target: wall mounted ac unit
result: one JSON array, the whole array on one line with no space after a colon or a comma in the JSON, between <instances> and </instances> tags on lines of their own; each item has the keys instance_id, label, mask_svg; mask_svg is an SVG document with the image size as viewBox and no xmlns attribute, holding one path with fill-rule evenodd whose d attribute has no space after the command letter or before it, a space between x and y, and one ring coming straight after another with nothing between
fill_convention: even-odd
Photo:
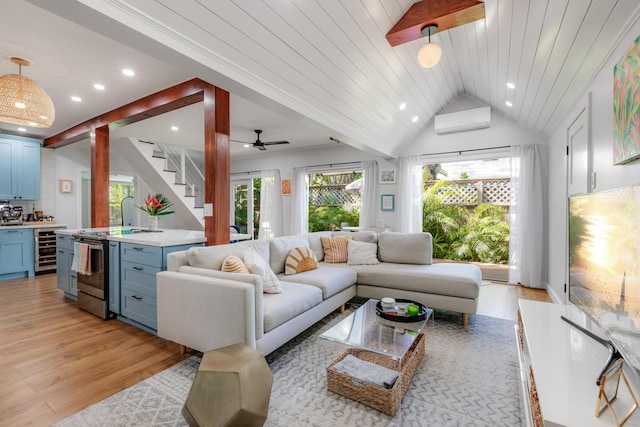
<instances>
[{"instance_id":1,"label":"wall mounted ac unit","mask_svg":"<svg viewBox=\"0 0 640 427\"><path fill-rule=\"evenodd\" d=\"M436 115L434 119L434 126L436 134L442 134L480 129L489 127L491 123L491 107L489 106L451 113Z\"/></svg>"}]
</instances>

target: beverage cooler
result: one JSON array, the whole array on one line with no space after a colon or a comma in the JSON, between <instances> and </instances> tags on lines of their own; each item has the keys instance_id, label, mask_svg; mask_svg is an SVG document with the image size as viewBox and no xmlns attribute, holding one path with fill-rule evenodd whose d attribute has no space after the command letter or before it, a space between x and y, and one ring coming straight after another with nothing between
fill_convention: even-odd
<instances>
[{"instance_id":1,"label":"beverage cooler","mask_svg":"<svg viewBox=\"0 0 640 427\"><path fill-rule=\"evenodd\" d=\"M51 228L34 228L35 248L35 264L34 268L35 272L39 272L56 270L56 239L55 230L61 229L59 227L55 227Z\"/></svg>"}]
</instances>

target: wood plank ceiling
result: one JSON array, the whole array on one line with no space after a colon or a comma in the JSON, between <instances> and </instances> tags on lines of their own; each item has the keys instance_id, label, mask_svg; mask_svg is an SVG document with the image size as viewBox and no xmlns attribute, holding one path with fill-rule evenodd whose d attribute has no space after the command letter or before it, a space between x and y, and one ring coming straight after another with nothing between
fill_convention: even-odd
<instances>
[{"instance_id":1,"label":"wood plank ceiling","mask_svg":"<svg viewBox=\"0 0 640 427\"><path fill-rule=\"evenodd\" d=\"M434 115L442 111L460 95L466 94L511 118L519 124L544 135L549 135L582 92L589 79L630 21L638 16L638 0L485 0L485 19L436 34L431 40L441 45L443 53L440 63L432 69L421 69L416 59L422 39L391 48L385 38L386 34L414 2L410 0L293 0L286 1L225 0L93 0L86 3L91 7L182 53L216 71L336 131L345 142L360 148L364 147L394 157L425 128ZM515 89L507 89L506 82L515 83ZM407 106L403 111L398 108L404 102Z\"/></svg>"}]
</instances>

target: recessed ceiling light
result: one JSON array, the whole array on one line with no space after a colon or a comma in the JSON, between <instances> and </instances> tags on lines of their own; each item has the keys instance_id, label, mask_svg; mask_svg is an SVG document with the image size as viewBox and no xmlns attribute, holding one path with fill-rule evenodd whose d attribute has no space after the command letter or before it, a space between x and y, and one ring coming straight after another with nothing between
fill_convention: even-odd
<instances>
[{"instance_id":1,"label":"recessed ceiling light","mask_svg":"<svg viewBox=\"0 0 640 427\"><path fill-rule=\"evenodd\" d=\"M97 83L92 86L97 90L105 90L105 86L101 84Z\"/></svg>"},{"instance_id":2,"label":"recessed ceiling light","mask_svg":"<svg viewBox=\"0 0 640 427\"><path fill-rule=\"evenodd\" d=\"M414 123L418 121L419 117L418 116L414 116L412 119L412 123L413 121Z\"/></svg>"},{"instance_id":3,"label":"recessed ceiling light","mask_svg":"<svg viewBox=\"0 0 640 427\"><path fill-rule=\"evenodd\" d=\"M171 130L173 131L177 131L180 129L176 126L171 126Z\"/></svg>"},{"instance_id":4,"label":"recessed ceiling light","mask_svg":"<svg viewBox=\"0 0 640 427\"><path fill-rule=\"evenodd\" d=\"M513 89L515 88L515 84L514 84L510 82L509 82L506 84L508 88Z\"/></svg>"},{"instance_id":5,"label":"recessed ceiling light","mask_svg":"<svg viewBox=\"0 0 640 427\"><path fill-rule=\"evenodd\" d=\"M513 103L509 101L506 101L505 103L508 107L512 107L513 105Z\"/></svg>"},{"instance_id":6,"label":"recessed ceiling light","mask_svg":"<svg viewBox=\"0 0 640 427\"><path fill-rule=\"evenodd\" d=\"M71 96L70 99L75 102L81 102L82 100L82 98L78 96Z\"/></svg>"},{"instance_id":7,"label":"recessed ceiling light","mask_svg":"<svg viewBox=\"0 0 640 427\"><path fill-rule=\"evenodd\" d=\"M16 129L21 132L26 132L26 128L20 127Z\"/></svg>"},{"instance_id":8,"label":"recessed ceiling light","mask_svg":"<svg viewBox=\"0 0 640 427\"><path fill-rule=\"evenodd\" d=\"M129 76L134 76L135 74L135 72L133 70L129 69L123 69L122 72L124 75Z\"/></svg>"},{"instance_id":9,"label":"recessed ceiling light","mask_svg":"<svg viewBox=\"0 0 640 427\"><path fill-rule=\"evenodd\" d=\"M404 102L400 104L399 107L400 110L404 110L406 107L407 106L406 103L404 103Z\"/></svg>"},{"instance_id":10,"label":"recessed ceiling light","mask_svg":"<svg viewBox=\"0 0 640 427\"><path fill-rule=\"evenodd\" d=\"M244 144L244 148L248 148L251 146L248 144Z\"/></svg>"}]
</instances>

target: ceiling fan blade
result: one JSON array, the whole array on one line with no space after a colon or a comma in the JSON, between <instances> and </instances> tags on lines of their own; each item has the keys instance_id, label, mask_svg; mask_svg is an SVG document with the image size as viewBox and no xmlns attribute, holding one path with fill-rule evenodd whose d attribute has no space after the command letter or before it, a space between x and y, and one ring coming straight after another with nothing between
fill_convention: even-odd
<instances>
[{"instance_id":1,"label":"ceiling fan blade","mask_svg":"<svg viewBox=\"0 0 640 427\"><path fill-rule=\"evenodd\" d=\"M250 144L250 145L254 143L252 142L250 142L238 140L234 140L230 139L229 141L233 142L246 144Z\"/></svg>"},{"instance_id":2,"label":"ceiling fan blade","mask_svg":"<svg viewBox=\"0 0 640 427\"><path fill-rule=\"evenodd\" d=\"M290 144L290 142L288 141L274 141L270 142L263 142L264 145L275 145L286 144Z\"/></svg>"},{"instance_id":3,"label":"ceiling fan blade","mask_svg":"<svg viewBox=\"0 0 640 427\"><path fill-rule=\"evenodd\" d=\"M265 151L267 150L265 146L263 145L253 145L261 151Z\"/></svg>"}]
</instances>

